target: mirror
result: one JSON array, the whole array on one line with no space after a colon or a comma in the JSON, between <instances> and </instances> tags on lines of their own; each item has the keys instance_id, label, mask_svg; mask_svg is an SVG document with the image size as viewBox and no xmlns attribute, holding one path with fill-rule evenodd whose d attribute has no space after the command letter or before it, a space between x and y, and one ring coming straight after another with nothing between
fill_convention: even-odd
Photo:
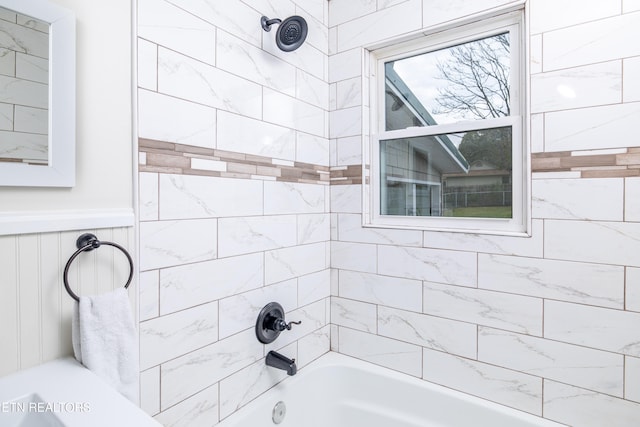
<instances>
[{"instance_id":1,"label":"mirror","mask_svg":"<svg viewBox=\"0 0 640 427\"><path fill-rule=\"evenodd\" d=\"M75 185L75 16L72 12L46 0L0 0L0 185L6 186L71 187Z\"/></svg>"}]
</instances>

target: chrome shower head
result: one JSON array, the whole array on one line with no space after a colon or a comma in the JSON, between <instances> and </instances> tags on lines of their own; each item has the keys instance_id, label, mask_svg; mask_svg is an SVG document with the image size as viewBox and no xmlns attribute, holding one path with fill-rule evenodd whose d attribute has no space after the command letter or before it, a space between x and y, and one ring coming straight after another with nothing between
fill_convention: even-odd
<instances>
[{"instance_id":1,"label":"chrome shower head","mask_svg":"<svg viewBox=\"0 0 640 427\"><path fill-rule=\"evenodd\" d=\"M265 16L262 16L261 21L261 25L264 30L268 32L271 30L271 25L276 24L280 24L276 34L276 45L283 51L288 52L298 49L304 42L308 32L308 25L304 18L300 16L292 16L282 21L279 19L270 19Z\"/></svg>"}]
</instances>

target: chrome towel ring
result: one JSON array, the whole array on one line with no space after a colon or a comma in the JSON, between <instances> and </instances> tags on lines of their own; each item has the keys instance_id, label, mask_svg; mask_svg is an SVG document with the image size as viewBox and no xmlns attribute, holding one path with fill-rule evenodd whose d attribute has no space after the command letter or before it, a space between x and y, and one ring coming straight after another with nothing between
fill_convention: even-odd
<instances>
[{"instance_id":1,"label":"chrome towel ring","mask_svg":"<svg viewBox=\"0 0 640 427\"><path fill-rule=\"evenodd\" d=\"M64 269L63 278L64 284L67 291L72 298L79 302L79 298L71 289L68 282L68 271L72 263L79 254L83 252L87 252L98 248L102 245L112 246L118 249L124 253L129 263L130 271L127 282L124 287L127 289L132 281L133 273L133 261L127 250L118 244L106 241L100 241L94 234L86 233L77 238L76 245L78 249L68 260Z\"/></svg>"}]
</instances>

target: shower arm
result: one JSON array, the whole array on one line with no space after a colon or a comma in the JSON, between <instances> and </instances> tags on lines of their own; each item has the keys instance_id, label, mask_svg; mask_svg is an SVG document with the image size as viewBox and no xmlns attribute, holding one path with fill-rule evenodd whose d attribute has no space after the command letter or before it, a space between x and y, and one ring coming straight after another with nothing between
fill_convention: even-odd
<instances>
[{"instance_id":1,"label":"shower arm","mask_svg":"<svg viewBox=\"0 0 640 427\"><path fill-rule=\"evenodd\" d=\"M271 31L271 25L275 24L279 24L283 21L282 20L277 18L271 19L265 16L261 16L261 23L263 30L267 32Z\"/></svg>"}]
</instances>

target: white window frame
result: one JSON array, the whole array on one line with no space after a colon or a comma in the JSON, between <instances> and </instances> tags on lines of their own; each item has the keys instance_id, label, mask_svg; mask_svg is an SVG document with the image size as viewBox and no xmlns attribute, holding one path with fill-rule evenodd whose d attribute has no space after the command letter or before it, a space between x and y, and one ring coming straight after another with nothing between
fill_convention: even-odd
<instances>
[{"instance_id":1,"label":"white window frame","mask_svg":"<svg viewBox=\"0 0 640 427\"><path fill-rule=\"evenodd\" d=\"M525 102L526 82L524 11L519 11L467 24L444 31L370 51L370 117L371 129L369 153L370 185L364 187L363 200L369 200L368 213L363 219L365 226L392 228L403 228L474 233L527 236L530 229L529 176L528 145ZM380 152L380 142L385 140L473 131L508 126L512 128L512 219L488 218L418 217L413 216L381 215ZM511 69L510 74L511 116L395 130L385 131L385 74L384 63L469 42L505 32L510 32Z\"/></svg>"}]
</instances>

